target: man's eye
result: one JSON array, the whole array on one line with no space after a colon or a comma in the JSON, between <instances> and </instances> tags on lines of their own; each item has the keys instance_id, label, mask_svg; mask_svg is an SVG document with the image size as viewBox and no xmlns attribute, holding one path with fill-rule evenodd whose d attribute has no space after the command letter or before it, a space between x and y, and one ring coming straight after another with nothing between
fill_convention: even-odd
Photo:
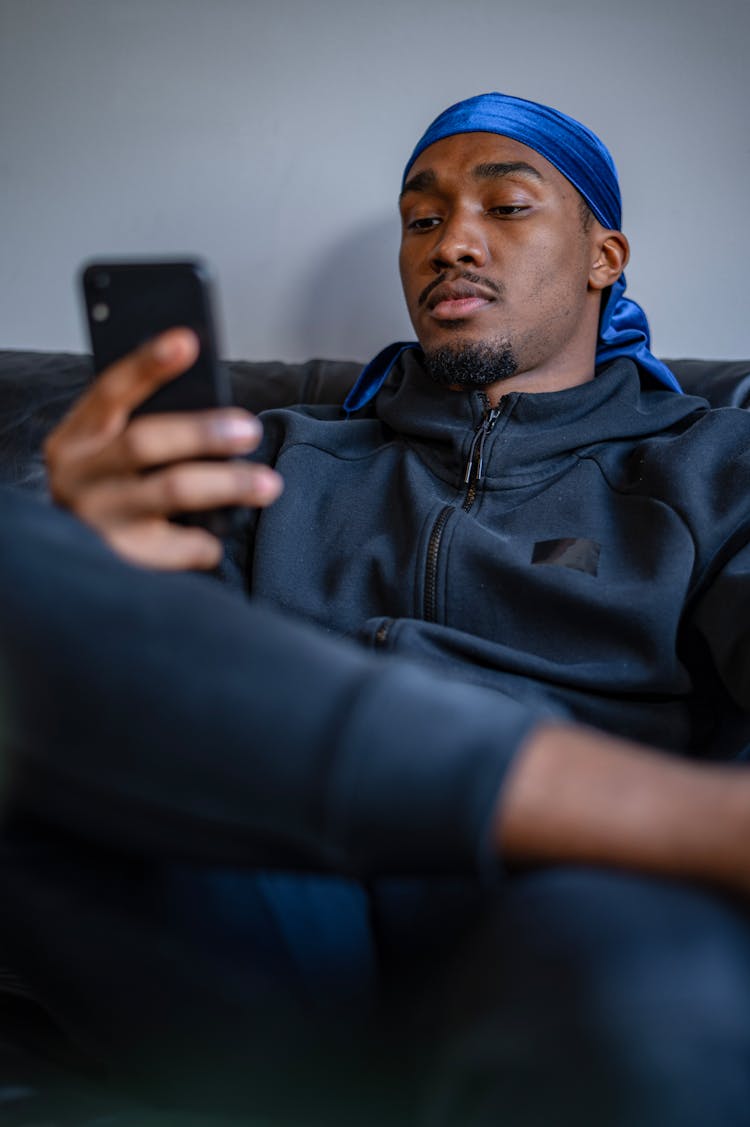
<instances>
[{"instance_id":1,"label":"man's eye","mask_svg":"<svg viewBox=\"0 0 750 1127\"><path fill-rule=\"evenodd\" d=\"M414 219L408 222L407 227L409 230L420 231L426 231L432 229L439 222L439 218L435 216L431 216L427 217L422 217Z\"/></svg>"},{"instance_id":2,"label":"man's eye","mask_svg":"<svg viewBox=\"0 0 750 1127\"><path fill-rule=\"evenodd\" d=\"M489 213L504 216L510 216L523 213L528 210L527 205L499 205L489 209Z\"/></svg>"}]
</instances>

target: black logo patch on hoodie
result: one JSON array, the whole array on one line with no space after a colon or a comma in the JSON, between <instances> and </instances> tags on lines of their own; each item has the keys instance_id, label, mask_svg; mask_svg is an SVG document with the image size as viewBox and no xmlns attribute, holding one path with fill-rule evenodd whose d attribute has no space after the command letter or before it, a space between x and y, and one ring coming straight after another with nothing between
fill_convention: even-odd
<instances>
[{"instance_id":1,"label":"black logo patch on hoodie","mask_svg":"<svg viewBox=\"0 0 750 1127\"><path fill-rule=\"evenodd\" d=\"M599 543L591 539L571 537L535 542L532 558L532 564L556 565L582 571L593 576L597 575L601 547Z\"/></svg>"}]
</instances>

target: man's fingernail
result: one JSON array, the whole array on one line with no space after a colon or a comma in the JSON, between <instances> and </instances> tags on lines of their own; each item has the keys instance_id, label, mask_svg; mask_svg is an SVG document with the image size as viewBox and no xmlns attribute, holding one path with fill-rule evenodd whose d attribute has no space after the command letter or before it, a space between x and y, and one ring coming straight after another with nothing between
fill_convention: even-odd
<instances>
[{"instance_id":1,"label":"man's fingernail","mask_svg":"<svg viewBox=\"0 0 750 1127\"><path fill-rule=\"evenodd\" d=\"M283 487L283 479L280 474L268 467L261 467L255 478L254 487L254 491L259 495L259 499L264 498L275 498Z\"/></svg>"},{"instance_id":2,"label":"man's fingernail","mask_svg":"<svg viewBox=\"0 0 750 1127\"><path fill-rule=\"evenodd\" d=\"M261 433L261 424L252 416L233 416L217 419L215 424L219 436L224 439L240 441L259 437Z\"/></svg>"},{"instance_id":3,"label":"man's fingernail","mask_svg":"<svg viewBox=\"0 0 750 1127\"><path fill-rule=\"evenodd\" d=\"M165 338L161 337L156 339L153 344L153 355L156 360L160 362L166 362L172 359L175 355L176 350L173 338Z\"/></svg>"}]
</instances>

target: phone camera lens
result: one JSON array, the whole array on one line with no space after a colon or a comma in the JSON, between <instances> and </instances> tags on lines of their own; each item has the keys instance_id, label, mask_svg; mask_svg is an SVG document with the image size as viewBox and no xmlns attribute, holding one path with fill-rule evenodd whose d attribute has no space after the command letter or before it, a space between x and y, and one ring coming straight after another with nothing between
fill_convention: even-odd
<instances>
[{"instance_id":1,"label":"phone camera lens","mask_svg":"<svg viewBox=\"0 0 750 1127\"><path fill-rule=\"evenodd\" d=\"M94 276L94 287L98 290L104 290L110 285L110 278L109 274L103 271L99 271Z\"/></svg>"},{"instance_id":2,"label":"phone camera lens","mask_svg":"<svg viewBox=\"0 0 750 1127\"><path fill-rule=\"evenodd\" d=\"M110 311L109 306L104 302L98 301L100 302L95 302L91 308L91 316L94 321L98 323L101 323L109 319Z\"/></svg>"}]
</instances>

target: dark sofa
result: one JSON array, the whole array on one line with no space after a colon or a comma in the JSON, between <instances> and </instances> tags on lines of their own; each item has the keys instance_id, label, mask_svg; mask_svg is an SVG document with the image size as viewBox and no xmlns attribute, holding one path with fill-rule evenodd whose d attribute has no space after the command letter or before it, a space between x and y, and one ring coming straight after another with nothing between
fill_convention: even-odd
<instances>
[{"instance_id":1,"label":"dark sofa","mask_svg":"<svg viewBox=\"0 0 750 1127\"><path fill-rule=\"evenodd\" d=\"M43 1123L49 1127L83 1127L106 1123L112 1127L198 1123L207 1120L167 1116L134 1108L116 1094L102 1090L94 1080L77 1076L68 1049L47 1015L40 1012L13 973L2 966L2 926L0 922L0 1120L9 1127L29 1127ZM89 357L67 353L0 351L0 482L43 492L45 485L41 441L93 377ZM274 362L228 362L236 402L255 411L299 402L340 403L361 369L357 362L312 360L297 364ZM668 361L686 391L706 397L713 406L750 406L750 361L685 360Z\"/></svg>"},{"instance_id":2,"label":"dark sofa","mask_svg":"<svg viewBox=\"0 0 750 1127\"><path fill-rule=\"evenodd\" d=\"M89 356L67 353L19 351L0 351L0 482L43 489L43 467L40 450L42 440L93 377ZM254 411L299 403L340 403L361 369L359 362L315 359L300 363L229 361L228 365L236 402ZM683 360L667 360L687 392L704 396L715 406L750 406L750 361Z\"/></svg>"},{"instance_id":3,"label":"dark sofa","mask_svg":"<svg viewBox=\"0 0 750 1127\"><path fill-rule=\"evenodd\" d=\"M44 474L40 447L44 437L93 378L90 357L78 354L47 352L0 351L0 482L42 489ZM235 401L255 411L302 402L336 403L341 401L356 378L361 364L349 361L311 360L299 363L228 361Z\"/></svg>"}]
</instances>

